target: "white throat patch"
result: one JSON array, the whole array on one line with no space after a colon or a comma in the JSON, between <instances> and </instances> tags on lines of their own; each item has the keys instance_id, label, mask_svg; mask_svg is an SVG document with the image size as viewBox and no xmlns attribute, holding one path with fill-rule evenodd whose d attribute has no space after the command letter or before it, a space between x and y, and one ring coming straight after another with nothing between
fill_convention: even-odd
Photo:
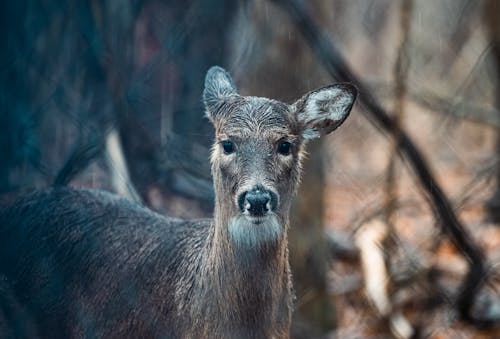
<instances>
[{"instance_id":1,"label":"white throat patch","mask_svg":"<svg viewBox=\"0 0 500 339\"><path fill-rule=\"evenodd\" d=\"M241 215L242 216L233 217L229 222L228 228L231 239L237 246L252 248L258 249L257 248L262 245L269 242L278 240L283 228L280 224L276 215L270 215L260 219L252 220L245 216Z\"/></svg>"}]
</instances>

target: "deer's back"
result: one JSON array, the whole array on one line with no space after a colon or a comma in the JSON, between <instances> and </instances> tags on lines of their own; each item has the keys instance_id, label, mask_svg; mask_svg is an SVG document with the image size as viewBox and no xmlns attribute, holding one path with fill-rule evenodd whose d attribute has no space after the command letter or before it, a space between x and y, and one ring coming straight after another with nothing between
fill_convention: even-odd
<instances>
[{"instance_id":1,"label":"deer's back","mask_svg":"<svg viewBox=\"0 0 500 339\"><path fill-rule=\"evenodd\" d=\"M41 337L166 337L172 337L176 334L168 331L173 328L174 301L179 292L176 282L182 277L185 282L187 270L196 271L189 265L197 265L199 252L207 235L209 221L188 222L161 216L135 204L107 193L96 191L58 188L29 195L11 206L0 211L0 331L9 331L31 337L35 334Z\"/></svg>"}]
</instances>

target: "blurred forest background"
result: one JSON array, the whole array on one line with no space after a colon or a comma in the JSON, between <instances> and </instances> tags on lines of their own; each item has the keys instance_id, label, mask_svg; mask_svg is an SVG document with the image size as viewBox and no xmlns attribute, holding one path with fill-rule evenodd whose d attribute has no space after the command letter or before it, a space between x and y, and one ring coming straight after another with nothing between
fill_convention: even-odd
<instances>
[{"instance_id":1,"label":"blurred forest background","mask_svg":"<svg viewBox=\"0 0 500 339\"><path fill-rule=\"evenodd\" d=\"M50 185L68 157L76 158L82 166L72 186L98 187L130 197L161 213L182 217L202 217L211 215L213 196L208 157L213 135L200 103L204 74L212 64L228 68L242 94L270 97L290 102L312 89L335 82L346 81L357 85L361 93L348 121L332 136L311 144L300 194L292 211L293 220L290 238L290 252L297 300L292 330L293 338L333 337L338 338L500 338L500 1L492 0L239 0L133 0L111 1L49 0L9 1L0 3L0 195L4 202L23 192Z\"/></svg>"}]
</instances>

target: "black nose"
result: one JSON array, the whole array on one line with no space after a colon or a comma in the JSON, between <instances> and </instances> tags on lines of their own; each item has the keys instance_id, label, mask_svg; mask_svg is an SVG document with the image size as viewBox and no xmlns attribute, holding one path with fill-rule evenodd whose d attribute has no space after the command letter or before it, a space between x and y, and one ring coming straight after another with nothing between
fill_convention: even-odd
<instances>
[{"instance_id":1,"label":"black nose","mask_svg":"<svg viewBox=\"0 0 500 339\"><path fill-rule=\"evenodd\" d=\"M251 190L244 193L239 197L239 206L242 212L248 211L250 215L255 216L264 216L268 212L276 207L277 198L275 194L272 192L259 185L255 187Z\"/></svg>"}]
</instances>

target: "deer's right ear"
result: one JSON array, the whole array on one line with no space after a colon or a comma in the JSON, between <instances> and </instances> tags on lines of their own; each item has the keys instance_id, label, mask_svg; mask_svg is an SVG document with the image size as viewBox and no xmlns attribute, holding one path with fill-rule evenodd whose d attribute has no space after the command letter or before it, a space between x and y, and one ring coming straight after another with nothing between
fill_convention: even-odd
<instances>
[{"instance_id":1,"label":"deer's right ear","mask_svg":"<svg viewBox=\"0 0 500 339\"><path fill-rule=\"evenodd\" d=\"M205 86L203 94L203 100L208 118L213 122L221 106L228 97L237 94L236 88L228 72L218 66L212 66L207 72L205 80Z\"/></svg>"}]
</instances>

